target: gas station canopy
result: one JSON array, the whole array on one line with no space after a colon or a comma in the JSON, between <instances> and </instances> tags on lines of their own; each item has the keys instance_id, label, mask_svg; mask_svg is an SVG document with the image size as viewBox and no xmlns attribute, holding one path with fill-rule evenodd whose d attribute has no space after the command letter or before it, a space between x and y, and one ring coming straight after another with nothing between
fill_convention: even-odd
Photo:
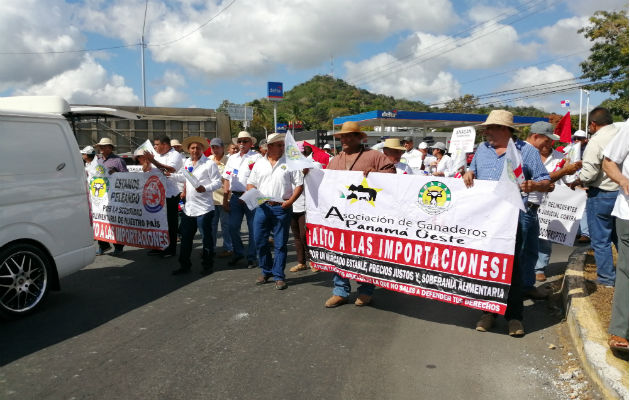
<instances>
[{"instance_id":1,"label":"gas station canopy","mask_svg":"<svg viewBox=\"0 0 630 400\"><path fill-rule=\"evenodd\" d=\"M375 110L358 114L335 118L333 122L335 126L340 125L348 121L353 121L357 122L362 126L403 127L434 128L451 128L481 124L486 120L488 114L445 113L404 111L389 111ZM514 124L518 126L530 125L539 121L547 121L547 118L537 117L514 116Z\"/></svg>"}]
</instances>

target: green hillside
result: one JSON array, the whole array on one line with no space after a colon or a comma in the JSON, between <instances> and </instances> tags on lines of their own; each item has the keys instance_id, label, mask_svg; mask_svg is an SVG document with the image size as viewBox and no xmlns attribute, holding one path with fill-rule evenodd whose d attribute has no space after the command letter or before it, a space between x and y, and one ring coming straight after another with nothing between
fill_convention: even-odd
<instances>
[{"instance_id":1,"label":"green hillside","mask_svg":"<svg viewBox=\"0 0 630 400\"><path fill-rule=\"evenodd\" d=\"M376 110L435 111L478 113L486 113L496 107L476 107L477 100L471 94L451 101L443 108L433 108L420 101L411 101L373 93L353 86L340 79L336 79L329 76L317 75L310 80L294 87L284 93L284 100L278 103L278 122L287 122L297 120L302 121L306 130L319 129L331 130L333 118L341 116ZM246 103L254 108L254 119L249 130L258 137L264 137L265 129L269 132L273 132L273 104L265 98ZM532 107L522 108L501 106L500 108L510 109L517 115L540 116L547 116L545 112ZM232 133L240 131L239 122L233 122ZM218 109L222 109L228 104L226 99Z\"/></svg>"}]
</instances>

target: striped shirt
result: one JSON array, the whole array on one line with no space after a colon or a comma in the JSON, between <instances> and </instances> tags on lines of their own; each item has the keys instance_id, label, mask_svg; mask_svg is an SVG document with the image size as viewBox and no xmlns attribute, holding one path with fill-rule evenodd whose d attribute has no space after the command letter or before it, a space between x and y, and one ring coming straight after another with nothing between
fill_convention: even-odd
<instances>
[{"instance_id":1,"label":"striped shirt","mask_svg":"<svg viewBox=\"0 0 630 400\"><path fill-rule=\"evenodd\" d=\"M498 181L502 175L505 153L498 156L494 148L486 142L482 142L478 147L470 166L470 170L474 172L476 179ZM550 180L550 176L542 162L541 157L538 151L534 146L519 139L514 142L516 148L520 151L523 162L523 171L526 180L542 181L543 180Z\"/></svg>"}]
</instances>

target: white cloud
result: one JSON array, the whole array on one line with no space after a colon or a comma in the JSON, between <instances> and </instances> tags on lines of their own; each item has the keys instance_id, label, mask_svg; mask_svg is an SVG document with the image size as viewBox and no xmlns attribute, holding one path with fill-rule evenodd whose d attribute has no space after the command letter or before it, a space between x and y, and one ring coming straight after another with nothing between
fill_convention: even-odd
<instances>
[{"instance_id":1,"label":"white cloud","mask_svg":"<svg viewBox=\"0 0 630 400\"><path fill-rule=\"evenodd\" d=\"M380 75L378 79L368 83L371 91L400 98L417 99L427 102L448 100L459 95L460 85L450 73L443 71L428 68L423 65L416 65L390 74ZM347 70L347 75L349 80L359 76L365 76L376 69L383 69L398 59L388 53L382 53L358 63L347 62L345 66Z\"/></svg>"},{"instance_id":2,"label":"white cloud","mask_svg":"<svg viewBox=\"0 0 630 400\"><path fill-rule=\"evenodd\" d=\"M627 10L628 4L626 0L565 0L566 6L574 13L578 16L586 16L590 17L597 10L617 11L625 9Z\"/></svg>"},{"instance_id":3,"label":"white cloud","mask_svg":"<svg viewBox=\"0 0 630 400\"><path fill-rule=\"evenodd\" d=\"M175 88L168 85L167 87L155 94L152 99L155 106L162 107L167 107L176 105L187 99L187 95L183 92L179 91Z\"/></svg>"},{"instance_id":4,"label":"white cloud","mask_svg":"<svg viewBox=\"0 0 630 400\"><path fill-rule=\"evenodd\" d=\"M71 7L62 0L51 0L44 2L40 0L2 0L0 16L0 50L10 53L15 52L35 52L75 50L84 47L86 39L68 17L73 13ZM16 86L26 86L43 82L66 70L78 67L82 61L82 54L76 53L67 53L63 54L40 54L34 55L0 54L0 92Z\"/></svg>"},{"instance_id":5,"label":"white cloud","mask_svg":"<svg viewBox=\"0 0 630 400\"><path fill-rule=\"evenodd\" d=\"M474 22L478 23L487 21L491 19L498 18L504 18L516 14L517 10L512 7L502 7L485 5L481 4L482 5L475 5L469 9L468 13L468 17Z\"/></svg>"},{"instance_id":6,"label":"white cloud","mask_svg":"<svg viewBox=\"0 0 630 400\"><path fill-rule=\"evenodd\" d=\"M592 44L583 34L576 31L589 24L588 17L571 17L573 18L562 19L556 22L554 25L545 27L538 31L538 36L542 38L545 42L545 46L553 53L558 54L566 54L589 50Z\"/></svg>"},{"instance_id":7,"label":"white cloud","mask_svg":"<svg viewBox=\"0 0 630 400\"><path fill-rule=\"evenodd\" d=\"M164 74L162 78L151 83L155 86L165 86L178 87L182 87L186 85L186 81L185 77L181 74L175 71L171 70L167 70Z\"/></svg>"},{"instance_id":8,"label":"white cloud","mask_svg":"<svg viewBox=\"0 0 630 400\"><path fill-rule=\"evenodd\" d=\"M534 67L521 68L514 73L511 80L503 86L503 90L527 87L564 80L576 78L573 74L560 65L552 64L545 68L541 69Z\"/></svg>"},{"instance_id":9,"label":"white cloud","mask_svg":"<svg viewBox=\"0 0 630 400\"><path fill-rule=\"evenodd\" d=\"M280 7L276 0L240 0L206 26L182 40L170 46L150 46L171 41L191 32L227 5L229 1L194 1L174 3L150 2L146 34L149 52L155 61L176 63L210 78L257 74L271 70L279 63L295 69L315 67L331 56L338 56L354 52L358 43L383 40L395 33L415 29L420 26L426 32L441 32L459 21L449 0L402 0L395 2L384 2L380 0L352 0L284 1ZM140 36L142 18L144 11L144 0L117 0L110 2L92 0L81 10L85 28L104 35L122 38L127 43L136 43Z\"/></svg>"},{"instance_id":10,"label":"white cloud","mask_svg":"<svg viewBox=\"0 0 630 400\"><path fill-rule=\"evenodd\" d=\"M97 63L89 55L85 55L83 61L78 68L65 71L40 84L33 85L25 89L18 89L12 94L17 95L58 95L75 104L133 105L137 105L139 100L130 87L126 86L123 77L115 74L108 76L107 72L103 66Z\"/></svg>"}]
</instances>

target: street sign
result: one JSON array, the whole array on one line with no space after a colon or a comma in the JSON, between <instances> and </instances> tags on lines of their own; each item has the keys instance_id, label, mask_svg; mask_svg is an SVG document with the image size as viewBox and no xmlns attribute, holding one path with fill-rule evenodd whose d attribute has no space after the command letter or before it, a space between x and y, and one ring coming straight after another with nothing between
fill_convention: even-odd
<instances>
[{"instance_id":1,"label":"street sign","mask_svg":"<svg viewBox=\"0 0 630 400\"><path fill-rule=\"evenodd\" d=\"M281 82L268 82L268 99L272 101L279 101L283 99L283 83Z\"/></svg>"},{"instance_id":2,"label":"street sign","mask_svg":"<svg viewBox=\"0 0 630 400\"><path fill-rule=\"evenodd\" d=\"M288 128L287 123L277 123L276 126L276 132L279 133L286 133Z\"/></svg>"},{"instance_id":3,"label":"street sign","mask_svg":"<svg viewBox=\"0 0 630 400\"><path fill-rule=\"evenodd\" d=\"M253 107L235 104L231 104L227 106L227 111L231 119L237 121L249 121L253 120Z\"/></svg>"}]
</instances>

